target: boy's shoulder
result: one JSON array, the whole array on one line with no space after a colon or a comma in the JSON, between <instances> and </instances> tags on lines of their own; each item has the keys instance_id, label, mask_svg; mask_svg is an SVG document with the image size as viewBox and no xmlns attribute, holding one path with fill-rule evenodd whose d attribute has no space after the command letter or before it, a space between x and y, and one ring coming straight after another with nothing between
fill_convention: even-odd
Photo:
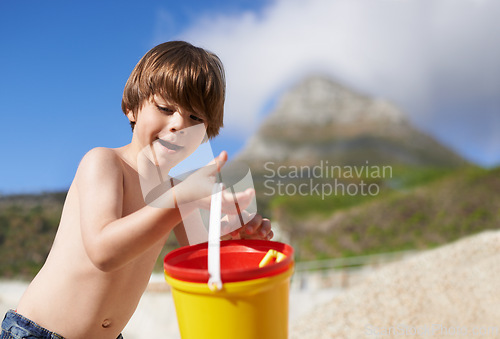
<instances>
[{"instance_id":1,"label":"boy's shoulder","mask_svg":"<svg viewBox=\"0 0 500 339\"><path fill-rule=\"evenodd\" d=\"M81 160L81 164L91 163L102 164L121 164L121 159L117 152L113 149L104 147L95 147L87 152Z\"/></svg>"},{"instance_id":2,"label":"boy's shoulder","mask_svg":"<svg viewBox=\"0 0 500 339\"><path fill-rule=\"evenodd\" d=\"M112 174L116 174L117 171L122 173L122 161L119 155L114 149L102 147L97 147L92 149L85 154L80 162L78 169L79 174L89 175L93 175L104 176L108 173Z\"/></svg>"}]
</instances>

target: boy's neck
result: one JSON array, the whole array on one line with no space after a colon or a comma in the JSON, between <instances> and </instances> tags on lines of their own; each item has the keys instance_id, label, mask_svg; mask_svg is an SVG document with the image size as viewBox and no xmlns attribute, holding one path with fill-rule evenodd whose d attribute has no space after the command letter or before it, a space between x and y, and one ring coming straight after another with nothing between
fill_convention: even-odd
<instances>
[{"instance_id":1,"label":"boy's neck","mask_svg":"<svg viewBox=\"0 0 500 339\"><path fill-rule=\"evenodd\" d=\"M138 170L137 161L138 151L133 148L135 148L133 144L134 143L131 143L124 146L117 148L116 150L120 157L132 168L137 172Z\"/></svg>"}]
</instances>

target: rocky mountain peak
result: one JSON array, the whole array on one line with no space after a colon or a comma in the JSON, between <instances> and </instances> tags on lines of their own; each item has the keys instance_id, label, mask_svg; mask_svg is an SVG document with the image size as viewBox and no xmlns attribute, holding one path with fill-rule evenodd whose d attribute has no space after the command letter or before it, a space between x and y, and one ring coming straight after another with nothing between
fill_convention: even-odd
<instances>
[{"instance_id":1,"label":"rocky mountain peak","mask_svg":"<svg viewBox=\"0 0 500 339\"><path fill-rule=\"evenodd\" d=\"M293 124L308 125L317 125L334 124L338 125L371 122L380 122L396 124L407 123L407 119L401 111L385 100L371 98L355 92L324 76L309 76L282 96L275 111L271 113L266 122L267 125L289 125Z\"/></svg>"},{"instance_id":2,"label":"rocky mountain peak","mask_svg":"<svg viewBox=\"0 0 500 339\"><path fill-rule=\"evenodd\" d=\"M305 79L282 95L275 109L263 122L255 135L251 137L244 149L235 160L244 162L257 170L266 161L288 164L307 165L314 164L322 160L328 160L335 164L377 163L428 166L459 166L465 163L463 159L428 135L416 129L402 111L386 100L370 97L352 90L324 76L313 75Z\"/></svg>"}]
</instances>

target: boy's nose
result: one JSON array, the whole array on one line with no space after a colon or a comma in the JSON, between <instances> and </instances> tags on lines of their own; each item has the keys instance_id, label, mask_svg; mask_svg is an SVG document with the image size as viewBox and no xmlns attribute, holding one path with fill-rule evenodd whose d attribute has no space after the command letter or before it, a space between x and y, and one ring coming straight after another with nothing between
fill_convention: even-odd
<instances>
[{"instance_id":1,"label":"boy's nose","mask_svg":"<svg viewBox=\"0 0 500 339\"><path fill-rule=\"evenodd\" d=\"M171 117L170 123L169 124L169 128L170 132L177 132L184 133L183 129L186 127L184 122L184 118L180 112L175 112Z\"/></svg>"}]
</instances>

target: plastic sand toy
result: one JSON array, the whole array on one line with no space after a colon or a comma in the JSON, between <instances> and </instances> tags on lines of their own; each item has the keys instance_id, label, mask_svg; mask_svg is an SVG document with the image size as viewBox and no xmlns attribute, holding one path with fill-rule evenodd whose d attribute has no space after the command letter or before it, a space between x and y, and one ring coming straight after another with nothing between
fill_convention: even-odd
<instances>
[{"instance_id":1,"label":"plastic sand toy","mask_svg":"<svg viewBox=\"0 0 500 339\"><path fill-rule=\"evenodd\" d=\"M290 279L293 273L293 248L285 243L260 240L230 240L220 242L220 199L220 193L212 196L209 236L209 242L180 248L167 254L164 259L165 278L172 288L172 294L176 310L181 338L186 339L200 339L204 338L217 339L288 339L288 312Z\"/></svg>"}]
</instances>

